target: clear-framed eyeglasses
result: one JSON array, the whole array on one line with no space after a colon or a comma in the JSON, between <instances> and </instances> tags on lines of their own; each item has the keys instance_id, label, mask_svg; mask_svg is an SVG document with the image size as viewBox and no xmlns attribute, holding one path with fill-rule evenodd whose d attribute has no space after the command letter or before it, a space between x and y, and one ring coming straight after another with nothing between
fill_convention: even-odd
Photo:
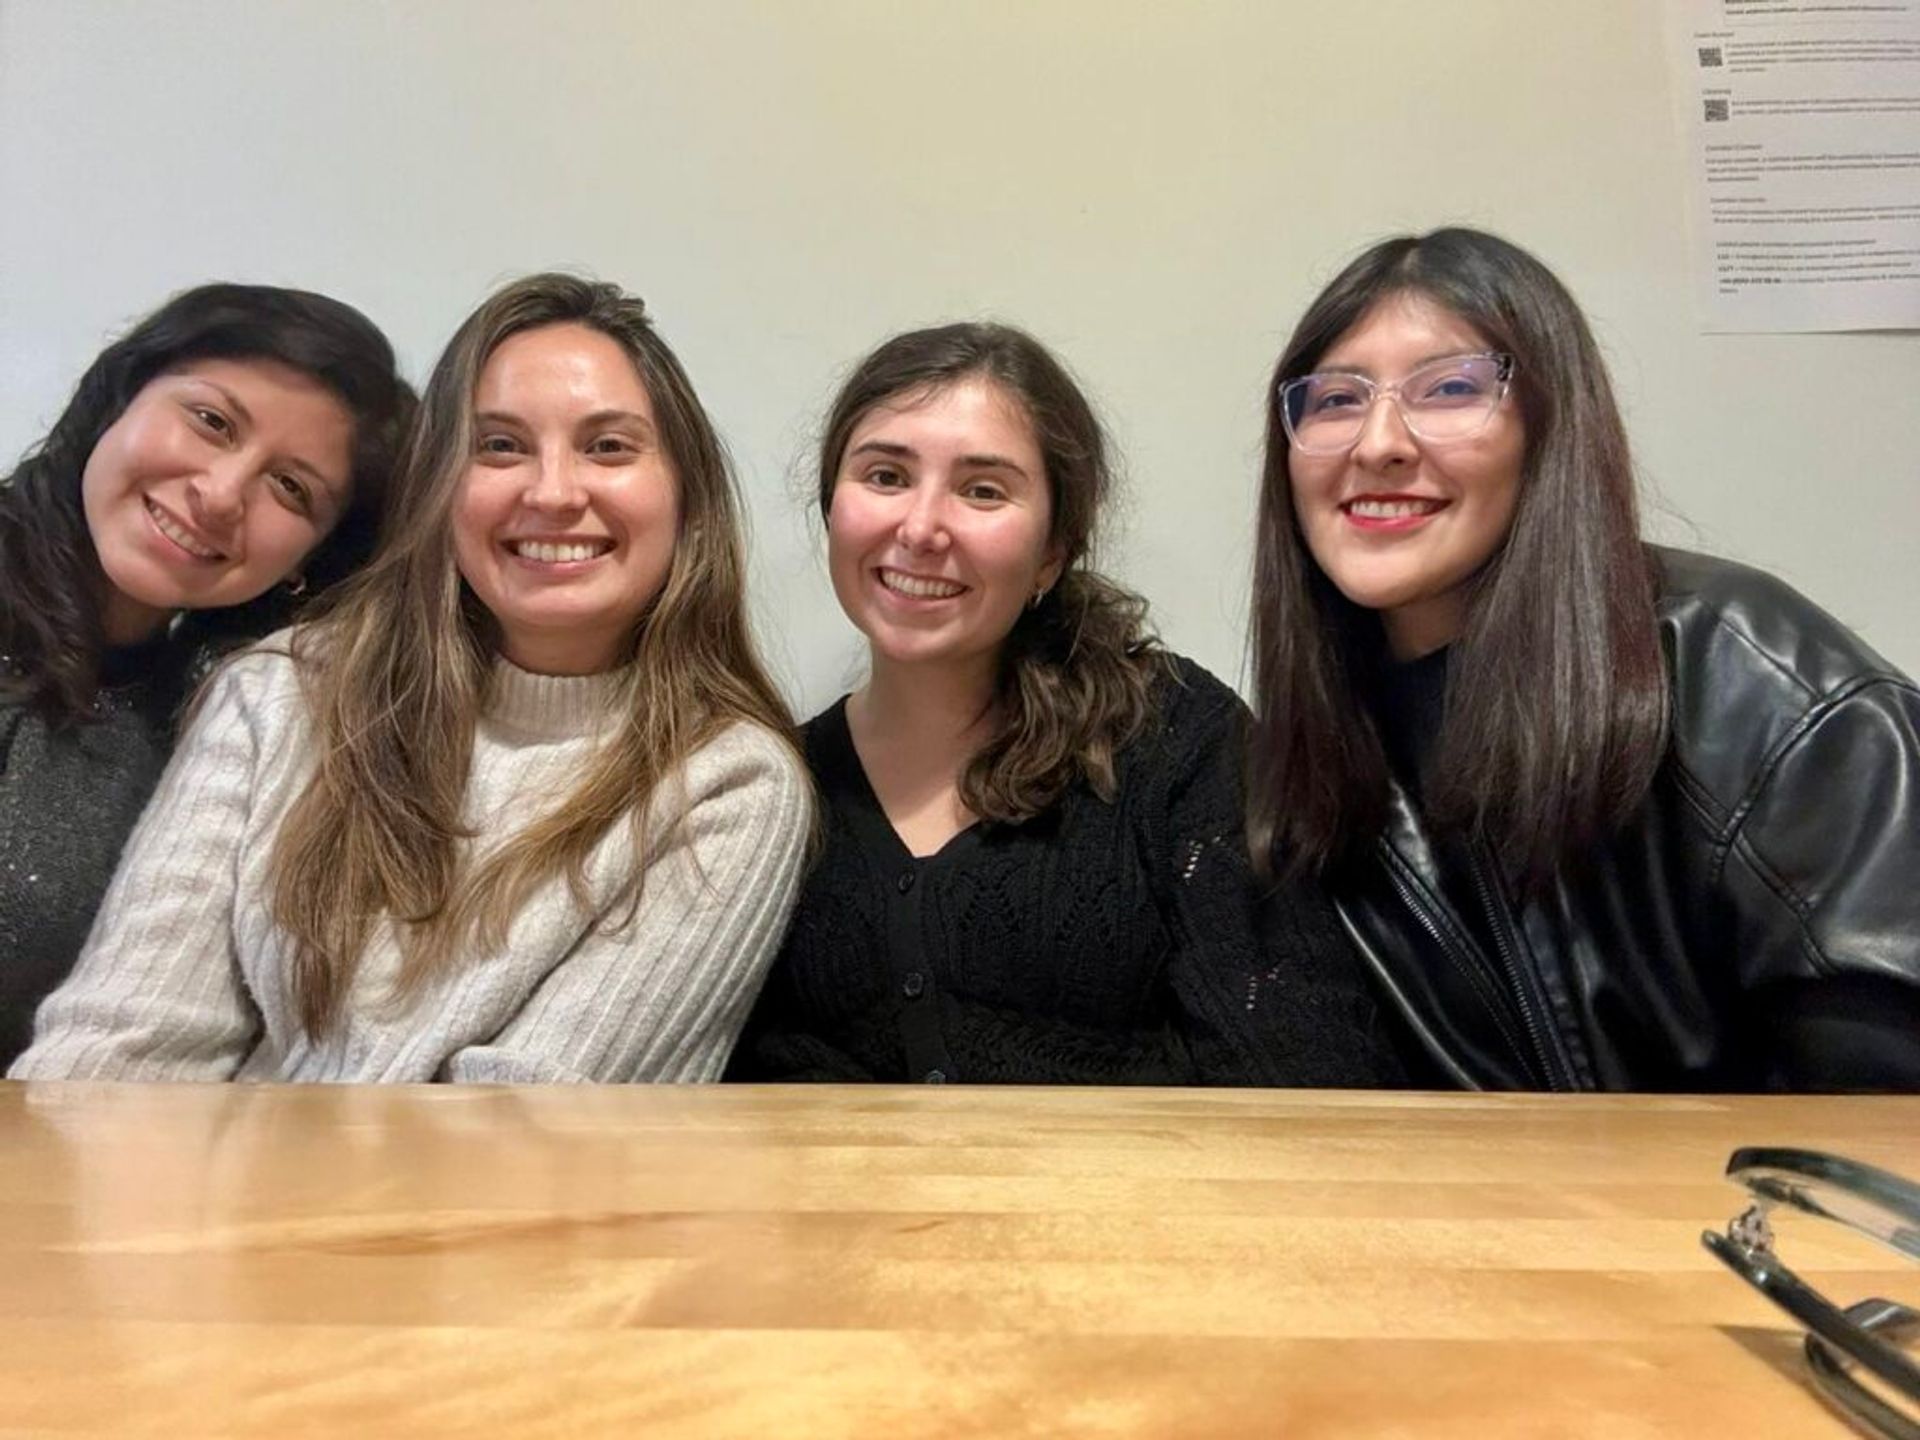
<instances>
[{"instance_id":1,"label":"clear-framed eyeglasses","mask_svg":"<svg viewBox=\"0 0 1920 1440\"><path fill-rule=\"evenodd\" d=\"M1490 352L1443 357L1419 366L1395 384L1382 385L1362 375L1338 371L1318 372L1283 382L1276 398L1291 447L1305 454L1332 455L1349 451L1360 438L1376 400L1390 396L1408 430L1420 440L1441 445L1469 440L1486 430L1508 393L1515 366L1511 355Z\"/></svg>"},{"instance_id":2,"label":"clear-framed eyeglasses","mask_svg":"<svg viewBox=\"0 0 1920 1440\"><path fill-rule=\"evenodd\" d=\"M1920 1312L1887 1299L1866 1299L1841 1309L1799 1278L1776 1255L1769 1213L1776 1205L1839 1222L1911 1259L1920 1260L1920 1186L1875 1167L1814 1151L1755 1148L1733 1152L1726 1175L1749 1190L1754 1202L1721 1233L1706 1231L1701 1240L1713 1254L1808 1329L1804 1349L1812 1375L1822 1394L1856 1425L1896 1440L1920 1440L1920 1362L1901 1345L1920 1338Z\"/></svg>"}]
</instances>

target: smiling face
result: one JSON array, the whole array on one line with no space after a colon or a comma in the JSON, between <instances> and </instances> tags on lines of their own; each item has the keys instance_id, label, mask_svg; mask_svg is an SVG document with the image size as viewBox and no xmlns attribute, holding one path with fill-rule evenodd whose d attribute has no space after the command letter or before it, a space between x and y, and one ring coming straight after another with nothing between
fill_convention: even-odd
<instances>
[{"instance_id":1,"label":"smiling face","mask_svg":"<svg viewBox=\"0 0 1920 1440\"><path fill-rule=\"evenodd\" d=\"M344 403L316 379L274 360L200 358L149 380L96 443L82 471L82 502L90 534L108 584L102 619L109 643L127 644L154 633L175 610L229 607L249 601L292 574L343 515L351 502L354 422Z\"/></svg>"},{"instance_id":2,"label":"smiling face","mask_svg":"<svg viewBox=\"0 0 1920 1440\"><path fill-rule=\"evenodd\" d=\"M1290 449L1288 463L1296 519L1312 557L1337 588L1356 605L1380 612L1391 649L1399 659L1413 658L1452 642L1464 625L1467 587L1502 544L1511 527L1520 488L1525 435L1515 400L1509 393L1480 434L1439 445L1412 435L1391 399L1376 399L1350 452L1316 456ZM1321 355L1315 371L1348 371L1389 386L1431 360L1490 350L1488 339L1450 311L1415 293L1383 298Z\"/></svg>"},{"instance_id":3,"label":"smiling face","mask_svg":"<svg viewBox=\"0 0 1920 1440\"><path fill-rule=\"evenodd\" d=\"M679 515L677 479L664 451L648 392L627 352L612 338L587 326L567 322L515 333L494 349L481 371L474 398L475 450L455 501L453 530L459 572L500 626L502 654L523 669L545 674L593 674L621 664L637 624L664 585L672 565Z\"/></svg>"},{"instance_id":4,"label":"smiling face","mask_svg":"<svg viewBox=\"0 0 1920 1440\"><path fill-rule=\"evenodd\" d=\"M1052 508L1045 467L1031 421L1021 405L990 379L970 377L927 393L917 392L875 405L852 428L838 467L828 515L829 568L837 597L848 616L869 640L875 666L898 664L991 667L1026 603L1056 580L1062 565L1049 539Z\"/></svg>"}]
</instances>

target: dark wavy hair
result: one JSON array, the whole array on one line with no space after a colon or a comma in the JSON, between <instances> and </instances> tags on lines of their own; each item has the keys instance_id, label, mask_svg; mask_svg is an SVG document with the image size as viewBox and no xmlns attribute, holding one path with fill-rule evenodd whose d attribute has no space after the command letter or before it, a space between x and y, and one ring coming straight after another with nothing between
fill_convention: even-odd
<instances>
[{"instance_id":1,"label":"dark wavy hair","mask_svg":"<svg viewBox=\"0 0 1920 1440\"><path fill-rule=\"evenodd\" d=\"M1349 264L1310 305L1275 367L1268 395L1265 463L1259 509L1251 636L1258 716L1249 737L1249 838L1256 861L1270 873L1319 874L1375 839L1385 818L1390 774L1380 736L1356 688L1384 644L1378 617L1346 600L1313 561L1295 520L1286 432L1274 399L1284 382L1311 372L1327 350L1384 299L1411 293L1470 323L1494 349L1514 356L1513 390L1525 431L1520 489L1510 534L1472 583L1463 632L1450 647L1445 713L1422 799L1429 820L1487 840L1525 886L1537 885L1580 848L1619 827L1643 798L1664 751L1668 700L1655 611L1657 570L1640 538L1630 450L1603 360L1576 301L1541 261L1505 240L1472 229L1454 228L1378 242Z\"/></svg>"},{"instance_id":2,"label":"dark wavy hair","mask_svg":"<svg viewBox=\"0 0 1920 1440\"><path fill-rule=\"evenodd\" d=\"M972 322L918 330L890 338L859 363L842 385L825 419L819 455L819 506L827 516L844 453L855 426L877 405L904 397L929 395L976 377L993 381L1019 404L1035 430L1051 501L1051 542L1063 559L1060 577L1037 606L1023 610L1003 645L995 702L1001 720L960 776L960 798L970 811L990 821L1019 823L1051 806L1078 777L1109 801L1115 790L1114 754L1140 731L1149 713L1154 675L1167 669L1164 653L1146 627L1146 602L1089 568L1098 517L1113 483L1107 440L1094 410L1068 371L1037 339L1009 325Z\"/></svg>"},{"instance_id":3,"label":"dark wavy hair","mask_svg":"<svg viewBox=\"0 0 1920 1440\"><path fill-rule=\"evenodd\" d=\"M354 419L353 496L345 515L302 565L306 599L357 568L371 552L382 515L388 478L414 406L413 392L397 374L393 349L377 327L356 309L323 295L278 287L217 283L179 293L100 353L86 371L53 428L0 484L0 656L0 696L31 705L59 723L91 716L105 647L101 621L105 581L82 507L82 475L96 444L148 382L184 363L207 358L274 360L315 379L342 400ZM211 655L289 621L298 605L283 587L245 604L191 615L183 640Z\"/></svg>"}]
</instances>

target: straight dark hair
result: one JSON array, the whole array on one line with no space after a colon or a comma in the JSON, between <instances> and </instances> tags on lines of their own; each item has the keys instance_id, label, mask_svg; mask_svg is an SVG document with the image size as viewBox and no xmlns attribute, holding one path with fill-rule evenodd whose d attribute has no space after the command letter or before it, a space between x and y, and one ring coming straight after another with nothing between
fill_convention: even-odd
<instances>
[{"instance_id":1,"label":"straight dark hair","mask_svg":"<svg viewBox=\"0 0 1920 1440\"><path fill-rule=\"evenodd\" d=\"M1312 372L1328 349L1385 299L1412 294L1445 308L1514 360L1513 400L1519 407L1525 439L1518 499L1509 534L1472 583L1463 633L1451 645L1445 711L1422 801L1428 820L1488 842L1525 889L1541 883L1578 850L1618 828L1643 799L1664 751L1667 713L1665 670L1657 633L1655 564L1640 538L1630 451L1606 369L1585 318L1567 290L1540 261L1507 241L1476 230L1455 228L1382 241L1351 262L1310 305L1275 367L1268 394L1265 460L1259 509L1251 634L1258 715L1249 740L1249 841L1266 874L1321 874L1375 840L1386 817L1390 772L1379 734L1356 686L1384 646L1379 618L1346 600L1310 556L1295 518L1286 435L1276 399L1281 384Z\"/></svg>"},{"instance_id":2,"label":"straight dark hair","mask_svg":"<svg viewBox=\"0 0 1920 1440\"><path fill-rule=\"evenodd\" d=\"M881 403L931 395L975 377L991 380L1019 404L1035 430L1051 502L1051 541L1062 557L1061 576L1036 606L1023 610L1003 646L995 699L1000 722L959 778L960 798L970 811L990 821L1019 823L1051 806L1078 777L1106 800L1116 792L1115 753L1140 731L1150 710L1152 677L1166 666L1165 656L1146 629L1146 602L1091 569L1091 554L1101 507L1113 486L1108 444L1098 417L1066 368L1034 336L1002 323L967 322L907 332L886 341L859 363L838 391L824 423L819 459L819 507L827 517L849 438L861 419Z\"/></svg>"},{"instance_id":3,"label":"straight dark hair","mask_svg":"<svg viewBox=\"0 0 1920 1440\"><path fill-rule=\"evenodd\" d=\"M100 621L106 583L85 518L81 477L97 443L150 380L198 359L272 360L312 377L343 401L354 421L353 494L348 511L301 565L307 596L316 596L367 559L377 534L387 482L414 405L411 389L396 374L393 350L381 332L358 310L321 294L269 286L215 283L179 293L101 352L88 368L52 429L0 484L0 656L0 698L26 702L57 722L70 723L91 717L105 644ZM185 638L213 653L287 623L296 608L293 598L278 586L247 604L194 614Z\"/></svg>"}]
</instances>

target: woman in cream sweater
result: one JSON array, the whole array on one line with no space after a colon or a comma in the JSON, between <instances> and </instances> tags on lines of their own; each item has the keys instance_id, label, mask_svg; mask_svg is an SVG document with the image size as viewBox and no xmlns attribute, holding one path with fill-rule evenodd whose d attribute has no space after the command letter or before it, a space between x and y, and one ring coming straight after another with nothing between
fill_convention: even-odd
<instances>
[{"instance_id":1,"label":"woman in cream sweater","mask_svg":"<svg viewBox=\"0 0 1920 1440\"><path fill-rule=\"evenodd\" d=\"M683 371L636 301L609 286L548 274L508 285L465 321L436 367L402 465L382 553L327 612L242 656L216 677L127 851L74 976L40 1009L35 1040L13 1077L390 1081L704 1080L717 1076L787 921L810 825L809 787L786 734L790 723L748 640L735 498L721 446Z\"/></svg>"}]
</instances>

